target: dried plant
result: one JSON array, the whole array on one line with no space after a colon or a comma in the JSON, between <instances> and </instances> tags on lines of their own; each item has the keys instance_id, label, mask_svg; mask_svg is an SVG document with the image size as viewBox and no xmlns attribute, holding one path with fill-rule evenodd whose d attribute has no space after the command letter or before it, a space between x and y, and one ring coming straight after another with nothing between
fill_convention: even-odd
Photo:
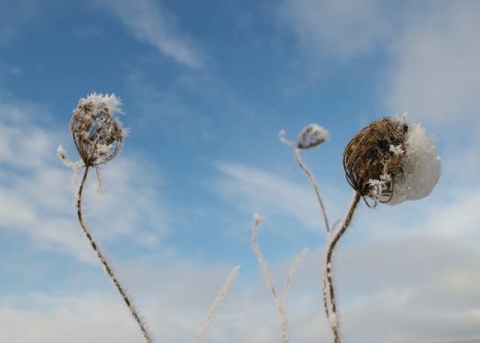
<instances>
[{"instance_id":1,"label":"dried plant","mask_svg":"<svg viewBox=\"0 0 480 343\"><path fill-rule=\"evenodd\" d=\"M233 268L223 286L217 295L203 325L198 331L194 339L193 343L200 343L202 337L206 332L211 323L214 318L219 307L230 288L235 280L237 275L240 268L241 267L237 266Z\"/></svg>"},{"instance_id":2,"label":"dried plant","mask_svg":"<svg viewBox=\"0 0 480 343\"><path fill-rule=\"evenodd\" d=\"M67 166L72 167L75 171L84 166L83 175L77 192L75 204L80 225L84 234L105 270L108 276L113 283L127 307L132 317L138 325L147 343L153 342L151 335L148 331L135 306L122 285L86 224L83 217L82 202L82 196L89 169L96 168L98 184L101 185L100 178L98 172L98 166L109 161L116 156L122 147L123 141L128 131L122 128L121 122L113 115L121 112L121 100L114 95L93 94L81 99L74 110L70 124L70 128L76 148L80 156L80 161L73 163L68 160L64 149L60 146L57 153Z\"/></svg>"},{"instance_id":3,"label":"dried plant","mask_svg":"<svg viewBox=\"0 0 480 343\"><path fill-rule=\"evenodd\" d=\"M70 127L74 143L80 156L80 160L76 162L71 162L62 146L58 147L57 154L64 164L74 170L74 174L82 167L84 170L76 196L75 206L82 231L87 239L108 276L114 284L122 299L127 306L132 317L138 325L147 343L153 342L152 338L131 299L120 282L84 220L82 206L82 197L84 188L90 168L95 168L97 180L96 188L101 190L101 180L98 166L111 160L121 151L124 138L128 135L128 130L122 128L122 124L114 114L121 113L121 100L114 95L93 94L81 99L73 112ZM194 342L199 342L211 323L220 305L234 281L239 270L238 265L231 272L216 298L203 325L197 333Z\"/></svg>"},{"instance_id":4,"label":"dried plant","mask_svg":"<svg viewBox=\"0 0 480 343\"><path fill-rule=\"evenodd\" d=\"M329 134L326 129L314 123L312 123L301 130L295 143L288 141L285 136L285 131L280 131L279 136L280 140L287 145L293 147L295 159L297 163L307 176L314 190L318 202L321 208L322 215L324 219L325 227L327 234L330 232L330 227L325 207L318 187L314 177L310 170L302 161L300 155L300 150L305 149L311 149L325 142L329 139Z\"/></svg>"},{"instance_id":5,"label":"dried plant","mask_svg":"<svg viewBox=\"0 0 480 343\"><path fill-rule=\"evenodd\" d=\"M367 196L374 199L376 205L376 201L387 202L393 197L394 180L397 175L402 173L402 169L405 147L405 138L408 131L408 127L405 122L400 119L391 117L387 117L382 119L375 121L358 132L348 144L344 151L343 160L343 164L347 180L352 187L356 191L363 197ZM375 186L371 180L378 180L383 181L383 187L374 190Z\"/></svg>"},{"instance_id":6,"label":"dried plant","mask_svg":"<svg viewBox=\"0 0 480 343\"><path fill-rule=\"evenodd\" d=\"M343 165L347 180L354 190L354 196L339 230L335 230L335 226L329 227L326 211L313 175L300 159L299 149L309 149L318 145L327 140L328 136L325 129L315 124L311 124L302 130L298 137L297 144L286 140L284 131L280 131L280 139L285 143L294 148L295 160L306 174L311 183L322 211L328 237L323 280L323 304L328 321L332 331L334 343L342 343L336 300L336 292L333 280L333 258L336 246L349 227L360 200L363 198L368 206L374 208L379 203L393 205L398 204L406 200L417 200L429 195L437 183L440 176L441 162L434 141L420 125L408 126L405 114L402 118L396 117L387 117L373 122L358 132L346 146L343 156ZM373 204L369 203L366 198L373 199Z\"/></svg>"},{"instance_id":7,"label":"dried plant","mask_svg":"<svg viewBox=\"0 0 480 343\"><path fill-rule=\"evenodd\" d=\"M277 307L281 322L282 343L288 343L288 325L286 313L286 303L293 276L301 260L308 252L308 248L304 248L296 257L291 264L287 277L282 296L279 297L275 286L268 270L268 268L260 249L258 242L258 228L262 219L257 213L254 217L254 221L252 229L252 247L256 256L261 269L270 291Z\"/></svg>"},{"instance_id":8,"label":"dried plant","mask_svg":"<svg viewBox=\"0 0 480 343\"><path fill-rule=\"evenodd\" d=\"M373 208L378 202L391 205L395 205L407 200L416 200L421 199L429 195L439 180L441 167L441 160L438 155L435 143L432 137L427 135L424 128L419 125L407 125L405 114L402 118L390 116L373 122L361 130L348 144L344 152L343 163L347 179L354 190L360 193L363 198L368 197L374 200Z\"/></svg>"},{"instance_id":9,"label":"dried plant","mask_svg":"<svg viewBox=\"0 0 480 343\"><path fill-rule=\"evenodd\" d=\"M350 225L354 214L361 197L360 193L355 192L353 199L340 229L330 236L327 243L324 273L323 286L324 307L334 339L334 343L341 343L341 339L336 299L336 293L333 280L333 259L335 248L339 242L342 235L346 232Z\"/></svg>"},{"instance_id":10,"label":"dried plant","mask_svg":"<svg viewBox=\"0 0 480 343\"><path fill-rule=\"evenodd\" d=\"M76 148L85 166L94 167L107 162L116 156L122 147L123 139L126 135L127 131L123 129L121 123L114 115L114 113L121 113L121 100L114 95L103 95L94 93L81 100L74 110L70 124L70 128Z\"/></svg>"}]
</instances>

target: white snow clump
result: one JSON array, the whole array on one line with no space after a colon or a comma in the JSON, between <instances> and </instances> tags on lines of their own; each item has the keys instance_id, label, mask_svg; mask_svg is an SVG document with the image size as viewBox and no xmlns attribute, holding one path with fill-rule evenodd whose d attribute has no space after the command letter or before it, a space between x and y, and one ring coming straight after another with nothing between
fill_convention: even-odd
<instances>
[{"instance_id":1,"label":"white snow clump","mask_svg":"<svg viewBox=\"0 0 480 343\"><path fill-rule=\"evenodd\" d=\"M441 159L438 154L436 145L433 138L426 134L426 130L419 124L409 125L405 140L405 153L402 166L403 172L396 175L394 181L394 187L392 197L386 204L395 205L407 200L416 200L421 199L429 195L439 180L441 172Z\"/></svg>"}]
</instances>

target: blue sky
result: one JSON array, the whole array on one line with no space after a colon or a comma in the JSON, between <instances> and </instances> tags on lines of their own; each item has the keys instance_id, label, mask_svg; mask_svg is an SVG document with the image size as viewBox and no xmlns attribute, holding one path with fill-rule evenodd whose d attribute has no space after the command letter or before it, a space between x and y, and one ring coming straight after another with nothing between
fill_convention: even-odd
<instances>
[{"instance_id":1,"label":"blue sky","mask_svg":"<svg viewBox=\"0 0 480 343\"><path fill-rule=\"evenodd\" d=\"M443 164L440 182L428 198L395 206L380 206L374 210L361 206L336 255L336 277L345 341L358 343L431 342L480 338L480 235L479 196L480 140L478 136L480 100L480 24L478 17L480 3L472 1L326 1L322 0L224 1L85 0L81 1L0 0L0 280L0 337L7 342L142 342L141 336L81 234L73 204L78 181L56 156L56 148L62 143L72 160L78 158L67 127L78 100L93 92L117 94L124 101L122 121L131 131L122 154L101 168L106 194L93 193L94 178L89 179L85 198L87 222L129 290L158 341L179 342L192 340L230 269L240 264L240 274L203 341L207 342L280 342L280 326L273 302L249 244L254 212L264 217L258 238L278 288L283 284L291 259L306 246L310 249L296 274L287 308L292 342L331 342L321 303L320 282L325 240L323 221L308 181L293 159L292 150L277 140L282 128L292 140L305 125L315 122L330 130L329 142L302 155L318 181L331 219L342 217L352 195L341 166L343 149L356 132L368 123L385 115L409 112L409 122L422 124L436 139Z\"/></svg>"}]
</instances>

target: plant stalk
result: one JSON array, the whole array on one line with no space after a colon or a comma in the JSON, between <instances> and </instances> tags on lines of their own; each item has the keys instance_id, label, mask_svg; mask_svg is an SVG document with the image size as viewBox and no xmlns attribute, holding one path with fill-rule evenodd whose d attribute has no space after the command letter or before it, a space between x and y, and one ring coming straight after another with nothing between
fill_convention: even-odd
<instances>
[{"instance_id":1,"label":"plant stalk","mask_svg":"<svg viewBox=\"0 0 480 343\"><path fill-rule=\"evenodd\" d=\"M340 333L337 313L337 309L335 295L335 289L332 274L332 263L334 251L337 244L350 225L354 213L362 195L356 191L349 209L341 227L334 235L329 242L327 246L327 252L325 264L324 289L324 302L325 308L330 324L334 338L334 343L341 343ZM330 306L329 308L326 301L327 297L325 293L328 287L328 297L330 301Z\"/></svg>"},{"instance_id":2,"label":"plant stalk","mask_svg":"<svg viewBox=\"0 0 480 343\"><path fill-rule=\"evenodd\" d=\"M307 176L313 188L318 202L321 208L321 210L324 220L326 230L327 234L331 231L330 226L328 221L328 217L326 211L322 198L314 177L310 170L308 168L303 162L300 157L299 149L295 147L294 152L294 156L297 163Z\"/></svg>"},{"instance_id":3,"label":"plant stalk","mask_svg":"<svg viewBox=\"0 0 480 343\"><path fill-rule=\"evenodd\" d=\"M121 297L127 306L133 318L139 326L147 343L152 343L153 341L138 313L138 312L133 303L129 298L126 292L114 273L105 256L94 239L83 219L82 206L82 195L84 186L90 166L86 165L84 171L79 187L76 199L76 205L77 215L83 232L104 268L108 276L115 286Z\"/></svg>"}]
</instances>

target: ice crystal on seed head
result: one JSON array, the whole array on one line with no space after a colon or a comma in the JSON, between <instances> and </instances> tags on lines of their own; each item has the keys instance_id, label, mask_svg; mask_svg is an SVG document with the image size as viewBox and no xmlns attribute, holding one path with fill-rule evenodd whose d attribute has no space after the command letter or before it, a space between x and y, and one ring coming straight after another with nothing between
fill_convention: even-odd
<instances>
[{"instance_id":1,"label":"ice crystal on seed head","mask_svg":"<svg viewBox=\"0 0 480 343\"><path fill-rule=\"evenodd\" d=\"M121 107L122 103L121 99L114 94L108 95L98 94L94 92L89 95L85 98L81 98L79 102L79 106L87 104L93 107L94 111L91 114L96 117L103 109L107 110L110 114L116 113L123 114Z\"/></svg>"},{"instance_id":2,"label":"ice crystal on seed head","mask_svg":"<svg viewBox=\"0 0 480 343\"><path fill-rule=\"evenodd\" d=\"M390 148L389 148L392 153L397 156L403 155L405 152L401 145L399 144L394 146L393 144L390 144Z\"/></svg>"},{"instance_id":3,"label":"ice crystal on seed head","mask_svg":"<svg viewBox=\"0 0 480 343\"><path fill-rule=\"evenodd\" d=\"M314 123L313 123L303 128L298 137L296 146L301 149L309 149L314 147L328 140L329 136L328 131L324 128Z\"/></svg>"}]
</instances>

